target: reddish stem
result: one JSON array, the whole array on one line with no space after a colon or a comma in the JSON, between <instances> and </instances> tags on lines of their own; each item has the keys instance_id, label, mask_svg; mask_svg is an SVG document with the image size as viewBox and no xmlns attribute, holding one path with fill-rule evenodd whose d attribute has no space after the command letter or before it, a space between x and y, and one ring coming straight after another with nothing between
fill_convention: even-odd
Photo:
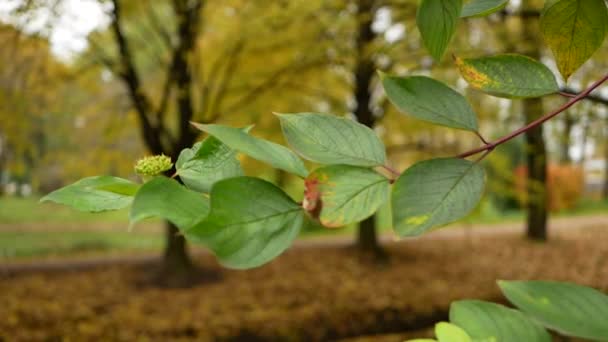
<instances>
[{"instance_id":1,"label":"reddish stem","mask_svg":"<svg viewBox=\"0 0 608 342\"><path fill-rule=\"evenodd\" d=\"M573 98L577 96L577 94L567 93L569 92L560 91L558 94L565 97L569 98Z\"/></svg>"},{"instance_id":2,"label":"reddish stem","mask_svg":"<svg viewBox=\"0 0 608 342\"><path fill-rule=\"evenodd\" d=\"M459 158L466 158L484 151L490 151L494 149L498 146L530 130L539 126L568 109L586 97L605 82L608 81L608 75L605 76L585 90L574 97L556 110L540 118L493 142L485 144L485 145L463 153L457 156Z\"/></svg>"},{"instance_id":3,"label":"reddish stem","mask_svg":"<svg viewBox=\"0 0 608 342\"><path fill-rule=\"evenodd\" d=\"M479 163L492 152L492 150L489 150L485 151L476 161L475 159L475 163Z\"/></svg>"},{"instance_id":4,"label":"reddish stem","mask_svg":"<svg viewBox=\"0 0 608 342\"><path fill-rule=\"evenodd\" d=\"M387 171L396 178L398 178L400 176L400 172L386 165L382 165L381 167Z\"/></svg>"},{"instance_id":5,"label":"reddish stem","mask_svg":"<svg viewBox=\"0 0 608 342\"><path fill-rule=\"evenodd\" d=\"M487 145L488 144L490 143L477 131L474 131L474 132L477 136L482 142L483 143Z\"/></svg>"}]
</instances>

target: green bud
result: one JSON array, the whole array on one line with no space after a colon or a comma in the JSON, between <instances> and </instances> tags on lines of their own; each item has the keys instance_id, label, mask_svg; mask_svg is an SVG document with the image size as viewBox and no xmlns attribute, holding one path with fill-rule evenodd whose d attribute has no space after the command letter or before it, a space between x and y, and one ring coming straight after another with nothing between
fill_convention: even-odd
<instances>
[{"instance_id":1,"label":"green bud","mask_svg":"<svg viewBox=\"0 0 608 342\"><path fill-rule=\"evenodd\" d=\"M145 157L137 161L134 167L135 172L139 175L143 177L157 176L161 174L166 171L171 169L173 165L170 158L164 155L157 155L155 156L151 156Z\"/></svg>"}]
</instances>

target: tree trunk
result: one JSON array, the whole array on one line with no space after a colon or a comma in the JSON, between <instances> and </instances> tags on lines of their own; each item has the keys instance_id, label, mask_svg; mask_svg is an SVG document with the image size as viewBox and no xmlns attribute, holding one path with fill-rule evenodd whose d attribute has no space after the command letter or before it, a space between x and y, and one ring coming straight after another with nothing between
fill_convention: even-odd
<instances>
[{"instance_id":1,"label":"tree trunk","mask_svg":"<svg viewBox=\"0 0 608 342\"><path fill-rule=\"evenodd\" d=\"M166 154L175 162L181 150L190 147L194 142L198 134L190 125L194 112L192 94L192 79L191 56L194 49L200 23L202 6L206 3L202 0L195 1L177 0L172 1L172 6L176 17L178 42L172 51L172 57L167 69L167 79L159 108L154 109L152 102L143 88L143 84L137 70L134 57L129 40L125 32L122 20L122 5L124 1L112 0L112 17L111 26L117 46L120 61L118 69L114 69L125 84L140 123L140 133L147 148L153 154ZM185 240L174 225L167 223L166 234L166 243L159 281L165 285L181 285L189 282L193 265L187 253ZM171 126L163 121L168 106L162 104L170 99L171 87L175 87L178 118L176 123L177 133L175 137L170 137L169 131Z\"/></svg>"},{"instance_id":2,"label":"tree trunk","mask_svg":"<svg viewBox=\"0 0 608 342\"><path fill-rule=\"evenodd\" d=\"M0 133L0 196L4 195L5 186L4 182L9 180L6 174L5 165L6 156L8 152L8 146L5 145L7 145L4 141L3 137Z\"/></svg>"},{"instance_id":3,"label":"tree trunk","mask_svg":"<svg viewBox=\"0 0 608 342\"><path fill-rule=\"evenodd\" d=\"M176 287L189 286L197 277L194 273L195 266L188 253L187 247L187 243L184 237L180 232L178 227L168 221L165 221L165 244L162 263L158 276L157 282L161 285L172 287ZM191 141L188 145L181 148L177 146L174 147L174 151L179 151L184 148L190 147L195 141ZM166 173L168 177L175 172L174 167ZM177 152L170 156L173 161L177 160ZM181 183L181 180L177 180Z\"/></svg>"},{"instance_id":4,"label":"tree trunk","mask_svg":"<svg viewBox=\"0 0 608 342\"><path fill-rule=\"evenodd\" d=\"M604 164L604 177L603 192L602 192L604 200L608 200L608 118L606 118L606 121L604 129L604 159L605 157Z\"/></svg>"},{"instance_id":5,"label":"tree trunk","mask_svg":"<svg viewBox=\"0 0 608 342\"><path fill-rule=\"evenodd\" d=\"M564 128L563 135L561 138L561 149L560 154L561 163L568 165L572 163L570 155L569 150L571 143L571 134L573 126L575 123L575 121L571 111L567 111L563 113L564 117L563 120Z\"/></svg>"},{"instance_id":6,"label":"tree trunk","mask_svg":"<svg viewBox=\"0 0 608 342\"><path fill-rule=\"evenodd\" d=\"M357 242L357 246L361 251L368 252L375 254L381 254L382 251L378 242L375 215L366 219L359 224Z\"/></svg>"},{"instance_id":7,"label":"tree trunk","mask_svg":"<svg viewBox=\"0 0 608 342\"><path fill-rule=\"evenodd\" d=\"M166 246L164 252L164 257L163 272L161 273L182 276L187 276L193 268L193 264L187 251L185 239L180 233L177 227L170 222L166 222Z\"/></svg>"},{"instance_id":8,"label":"tree trunk","mask_svg":"<svg viewBox=\"0 0 608 342\"><path fill-rule=\"evenodd\" d=\"M547 193L546 189L547 167L547 156L543 133L543 125L531 130L526 133L526 147L525 151L528 169L527 190L528 194L527 213L527 235L530 239L544 241L547 239ZM530 99L524 101L524 111L527 123L533 120L543 113L543 105L541 99Z\"/></svg>"},{"instance_id":9,"label":"tree trunk","mask_svg":"<svg viewBox=\"0 0 608 342\"><path fill-rule=\"evenodd\" d=\"M603 186L602 197L604 200L608 200L608 147L606 147L605 150L605 157L604 176L604 182Z\"/></svg>"},{"instance_id":10,"label":"tree trunk","mask_svg":"<svg viewBox=\"0 0 608 342\"><path fill-rule=\"evenodd\" d=\"M375 66L373 61L366 49L375 38L375 34L372 29L372 23L374 16L373 1L369 0L359 0L357 3L358 34L356 40L357 57L356 55L354 95L356 102L355 115L358 121L368 127L373 128L375 122L375 118L371 110L371 85L375 71ZM361 251L379 254L381 249L378 243L375 216L373 216L361 222L359 226L357 241L357 246Z\"/></svg>"},{"instance_id":11,"label":"tree trunk","mask_svg":"<svg viewBox=\"0 0 608 342\"><path fill-rule=\"evenodd\" d=\"M533 240L544 241L547 239L547 224L548 206L546 186L547 174L547 153L543 133L543 125L528 131L525 136L526 142L525 154L528 168L527 191L528 198L527 209L527 237ZM521 43L525 54L536 60L540 60L541 54L540 48L542 43L538 18L530 18L526 17L522 19L523 40ZM536 119L544 113L542 99L528 99L523 101L523 109L526 122L530 122ZM523 9L533 8L537 9L540 5L537 1L531 0L523 2Z\"/></svg>"}]
</instances>

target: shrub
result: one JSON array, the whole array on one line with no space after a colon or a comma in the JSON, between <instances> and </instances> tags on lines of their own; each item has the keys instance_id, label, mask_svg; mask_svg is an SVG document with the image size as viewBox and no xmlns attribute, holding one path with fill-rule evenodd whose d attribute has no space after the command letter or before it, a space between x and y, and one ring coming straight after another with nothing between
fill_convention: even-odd
<instances>
[{"instance_id":1,"label":"shrub","mask_svg":"<svg viewBox=\"0 0 608 342\"><path fill-rule=\"evenodd\" d=\"M556 212L563 210L575 208L578 202L582 197L584 189L584 176L581 168L573 165L564 165L550 164L547 173L547 183L546 188L549 210ZM525 206L528 201L527 180L527 166L520 166L515 169L514 176L514 180L517 191L517 197L521 206ZM535 185L539 187L545 185Z\"/></svg>"}]
</instances>

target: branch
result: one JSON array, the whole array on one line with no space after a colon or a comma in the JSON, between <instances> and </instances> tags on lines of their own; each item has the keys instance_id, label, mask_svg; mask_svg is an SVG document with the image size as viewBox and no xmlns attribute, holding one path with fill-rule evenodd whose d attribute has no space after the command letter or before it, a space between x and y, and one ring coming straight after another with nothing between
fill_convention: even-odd
<instances>
[{"instance_id":1,"label":"branch","mask_svg":"<svg viewBox=\"0 0 608 342\"><path fill-rule=\"evenodd\" d=\"M517 11L505 9L501 11L500 10L499 14L501 17L512 16L523 18L538 18L541 16L541 12L537 10L529 10L531 9L523 10L517 10Z\"/></svg>"},{"instance_id":2,"label":"branch","mask_svg":"<svg viewBox=\"0 0 608 342\"><path fill-rule=\"evenodd\" d=\"M263 93L274 87L279 79L285 75L297 71L301 71L318 66L323 66L327 64L325 60L314 60L307 63L303 63L299 65L288 65L276 71L261 83L250 90L249 92L233 102L228 108L222 111L218 110L213 119L217 118L224 112L228 113L232 112L258 98Z\"/></svg>"},{"instance_id":3,"label":"branch","mask_svg":"<svg viewBox=\"0 0 608 342\"><path fill-rule=\"evenodd\" d=\"M195 48L202 8L204 0L193 1L173 0L173 6L178 22L178 32L179 42L174 52L172 64L169 72L174 73L175 80L175 84L177 88L177 104L179 115L178 133L179 138L174 147L178 150L174 151L175 155L183 148L190 145L196 138L198 134L191 129L190 123L194 114L194 108L192 96L192 77L190 61L192 52Z\"/></svg>"},{"instance_id":4,"label":"branch","mask_svg":"<svg viewBox=\"0 0 608 342\"><path fill-rule=\"evenodd\" d=\"M100 64L104 66L109 70L116 73L116 61L112 60L110 56L106 54L99 44L94 39L90 38L87 40L91 47L91 50L93 54L93 58Z\"/></svg>"},{"instance_id":5,"label":"branch","mask_svg":"<svg viewBox=\"0 0 608 342\"><path fill-rule=\"evenodd\" d=\"M153 153L160 153L164 152L159 136L158 127L152 125L149 119L148 114L151 107L148 99L141 88L141 84L139 76L136 71L130 49L124 33L121 21L121 10L119 0L112 0L113 7L112 12L113 16L111 25L118 48L120 57L121 67L118 74L123 80L127 86L128 91L141 123L141 133L146 143Z\"/></svg>"},{"instance_id":6,"label":"branch","mask_svg":"<svg viewBox=\"0 0 608 342\"><path fill-rule=\"evenodd\" d=\"M584 99L586 100L597 103L601 104L608 105L608 98L596 95L592 95L590 94ZM567 94L570 96L575 97L581 93L569 88L566 87L561 90L560 93Z\"/></svg>"},{"instance_id":7,"label":"branch","mask_svg":"<svg viewBox=\"0 0 608 342\"><path fill-rule=\"evenodd\" d=\"M168 49L172 49L172 40L171 35L164 27L154 8L151 4L150 1L146 1L146 8L147 16L152 27L156 30L162 41Z\"/></svg>"},{"instance_id":8,"label":"branch","mask_svg":"<svg viewBox=\"0 0 608 342\"><path fill-rule=\"evenodd\" d=\"M212 89L211 85L216 83L219 74L222 69L222 63L230 59L231 54L233 49L227 47L211 64L207 78L201 77L201 84L202 82L200 98L201 98L203 102L199 109L200 115L199 121L200 120L207 122L205 118L206 114L209 110L210 106L210 100ZM200 69L204 70L204 66ZM210 121L214 121L213 117ZM214 115L212 113L212 118Z\"/></svg>"},{"instance_id":9,"label":"branch","mask_svg":"<svg viewBox=\"0 0 608 342\"><path fill-rule=\"evenodd\" d=\"M221 108L227 92L228 85L230 84L237 69L237 65L245 44L244 39L240 39L235 45L226 59L226 65L222 74L218 79L219 84L216 88L213 98L213 103L210 104L211 98L204 99L209 103L208 108L213 118L213 111L217 108ZM204 112L202 116L206 116Z\"/></svg>"},{"instance_id":10,"label":"branch","mask_svg":"<svg viewBox=\"0 0 608 342\"><path fill-rule=\"evenodd\" d=\"M164 122L165 114L167 110L169 101L172 91L173 75L172 70L170 67L167 72L166 78L163 87L160 101L159 106L156 111L156 122L159 127L164 127ZM171 144L175 143L174 139L171 135L168 130L164 130L167 137Z\"/></svg>"},{"instance_id":11,"label":"branch","mask_svg":"<svg viewBox=\"0 0 608 342\"><path fill-rule=\"evenodd\" d=\"M298 83L291 80L289 80L277 85L282 89L300 92L300 95L304 94L311 97L315 97L328 102L331 108L342 108L346 105L346 101L343 98L331 95L326 89L312 87L308 84Z\"/></svg>"},{"instance_id":12,"label":"branch","mask_svg":"<svg viewBox=\"0 0 608 342\"><path fill-rule=\"evenodd\" d=\"M453 150L453 153L457 153L458 148L452 144L447 144L443 143L434 145L429 143L430 142L419 140L421 141L414 141L396 145L387 146L386 150L388 155L412 152L431 154L451 153Z\"/></svg>"},{"instance_id":13,"label":"branch","mask_svg":"<svg viewBox=\"0 0 608 342\"><path fill-rule=\"evenodd\" d=\"M463 153L457 156L459 158L466 158L484 151L492 151L498 146L526 132L539 126L568 109L578 102L588 97L590 93L607 81L608 81L608 75L605 75L603 78L593 84L583 92L579 94L560 107L556 110L507 135L495 141L469 151Z\"/></svg>"}]
</instances>

